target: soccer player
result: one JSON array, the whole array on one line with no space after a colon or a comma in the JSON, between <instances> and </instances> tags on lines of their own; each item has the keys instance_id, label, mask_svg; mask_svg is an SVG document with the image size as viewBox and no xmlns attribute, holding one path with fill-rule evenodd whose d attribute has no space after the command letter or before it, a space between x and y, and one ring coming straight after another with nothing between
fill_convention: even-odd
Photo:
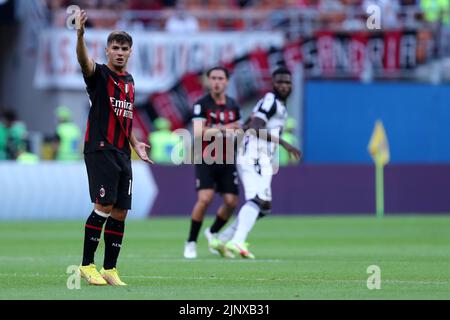
<instances>
[{"instance_id":1,"label":"soccer player","mask_svg":"<svg viewBox=\"0 0 450 320\"><path fill-rule=\"evenodd\" d=\"M84 156L88 175L90 196L95 207L86 222L82 263L79 268L81 276L93 285L104 285L108 284L118 286L126 285L119 277L116 265L122 243L127 212L131 208L132 190L131 145L142 160L152 164L147 154L148 145L138 141L132 131L133 108L135 93L133 77L126 70L127 62L131 54L132 37L124 31L114 31L108 36L106 50L107 64L97 64L89 57L84 39L85 25L88 15L82 9L77 16L77 43L76 48L77 58L81 68L91 104L85 137ZM94 263L94 255L100 239L103 226L105 224L104 233L105 251L103 268L98 272Z\"/></svg>"},{"instance_id":2,"label":"soccer player","mask_svg":"<svg viewBox=\"0 0 450 320\"><path fill-rule=\"evenodd\" d=\"M227 238L231 238L224 247L235 254L239 254L244 258L254 259L254 255L249 251L246 240L258 217L262 217L270 213L272 196L271 187L274 159L279 144L283 147L297 160L301 157L302 152L280 138L287 116L286 101L291 92L292 86L291 72L285 67L278 67L272 74L273 91L268 93L258 102L254 108L247 128L252 130L247 130L237 156L237 168L244 187L246 202L241 208L235 221L217 237L223 241ZM268 129L263 133L262 129Z\"/></svg>"},{"instance_id":3,"label":"soccer player","mask_svg":"<svg viewBox=\"0 0 450 320\"><path fill-rule=\"evenodd\" d=\"M223 198L223 203L219 208L213 225L204 232L210 245L217 240L214 235L224 226L237 206L238 202L238 178L234 158L227 160L226 153L234 155L234 150L226 150L227 139L235 139L231 137L226 138L227 131L239 128L240 108L233 99L225 94L228 83L229 73L226 68L216 66L207 71L207 76L210 92L196 102L193 107L193 116L194 138L203 141L201 155L195 153L196 160L200 158L201 163L195 165L197 200L192 212L189 236L184 249L184 257L188 259L195 259L197 255L196 244L205 213L213 199L215 191L221 194ZM213 151L210 155L206 154L208 143L203 139L207 135L223 134L211 139L214 143L216 138L223 139L224 150L218 150L217 154ZM221 250L217 251L223 255L228 254ZM208 155L211 159L207 159Z\"/></svg>"}]
</instances>

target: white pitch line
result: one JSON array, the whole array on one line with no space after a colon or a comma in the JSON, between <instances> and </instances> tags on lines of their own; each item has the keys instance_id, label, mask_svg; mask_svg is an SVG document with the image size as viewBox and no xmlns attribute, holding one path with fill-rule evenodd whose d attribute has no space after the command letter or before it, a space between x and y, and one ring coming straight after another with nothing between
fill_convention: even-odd
<instances>
[{"instance_id":1,"label":"white pitch line","mask_svg":"<svg viewBox=\"0 0 450 320\"><path fill-rule=\"evenodd\" d=\"M205 259L201 258L192 260L190 260L183 258L148 258L129 256L124 256L125 259L142 260L148 261L149 263L156 262L177 262L190 263L194 262L209 263L221 263L225 262L240 263L256 263L260 262L267 263L276 263L289 262L289 260L267 259L254 259L256 260L243 259L239 257L232 259L216 258L218 259ZM45 258L34 257L18 256L20 257L8 256L0 256L0 261L45 261ZM70 255L65 256L54 256L56 257L64 259L64 261L78 258L78 256Z\"/></svg>"},{"instance_id":2,"label":"white pitch line","mask_svg":"<svg viewBox=\"0 0 450 320\"><path fill-rule=\"evenodd\" d=\"M327 283L331 282L346 283L366 283L367 280L357 279L316 279L312 278L290 279L271 279L261 278L251 279L245 278L246 281L285 281L312 282ZM165 276L130 275L132 276L121 276L125 279L167 279L190 280L238 280L241 278L231 278L209 277L187 277ZM450 281L430 280L391 280L382 280L382 283L397 284L426 285L450 285ZM0 273L0 277L38 277L61 278L66 278L70 275L63 275L59 274L55 275L37 273L33 274L4 273Z\"/></svg>"}]
</instances>

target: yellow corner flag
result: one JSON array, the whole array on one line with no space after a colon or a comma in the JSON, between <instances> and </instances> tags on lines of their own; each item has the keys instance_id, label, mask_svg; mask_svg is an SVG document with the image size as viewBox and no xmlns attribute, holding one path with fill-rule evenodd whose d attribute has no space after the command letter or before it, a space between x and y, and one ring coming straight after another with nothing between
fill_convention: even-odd
<instances>
[{"instance_id":1,"label":"yellow corner flag","mask_svg":"<svg viewBox=\"0 0 450 320\"><path fill-rule=\"evenodd\" d=\"M379 120L377 120L368 146L368 150L375 164L375 182L376 213L378 218L382 218L384 215L384 166L389 162L390 158L389 146L387 138L382 122Z\"/></svg>"},{"instance_id":2,"label":"yellow corner flag","mask_svg":"<svg viewBox=\"0 0 450 320\"><path fill-rule=\"evenodd\" d=\"M390 158L389 146L387 137L382 122L379 120L377 120L369 143L368 148L370 154L375 164L381 165L385 165L389 162Z\"/></svg>"}]
</instances>

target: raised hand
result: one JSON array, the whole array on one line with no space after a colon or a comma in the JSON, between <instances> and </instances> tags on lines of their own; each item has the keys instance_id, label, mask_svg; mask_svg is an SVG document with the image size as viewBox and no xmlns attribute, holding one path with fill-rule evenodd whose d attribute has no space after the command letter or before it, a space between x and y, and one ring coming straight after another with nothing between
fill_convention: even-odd
<instances>
[{"instance_id":1,"label":"raised hand","mask_svg":"<svg viewBox=\"0 0 450 320\"><path fill-rule=\"evenodd\" d=\"M76 28L79 36L84 34L85 28L85 24L87 20L87 14L85 10L80 10L77 14L75 20L76 24Z\"/></svg>"}]
</instances>

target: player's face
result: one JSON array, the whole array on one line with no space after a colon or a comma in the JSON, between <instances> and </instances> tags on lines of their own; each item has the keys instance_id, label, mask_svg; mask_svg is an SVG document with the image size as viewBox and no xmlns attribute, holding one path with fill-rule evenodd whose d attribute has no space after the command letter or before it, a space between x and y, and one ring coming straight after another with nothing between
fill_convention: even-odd
<instances>
[{"instance_id":1,"label":"player's face","mask_svg":"<svg viewBox=\"0 0 450 320\"><path fill-rule=\"evenodd\" d=\"M273 85L274 89L278 96L279 96L283 99L285 99L290 95L292 88L292 82L291 75L287 74L276 74L274 78L273 79Z\"/></svg>"},{"instance_id":2,"label":"player's face","mask_svg":"<svg viewBox=\"0 0 450 320\"><path fill-rule=\"evenodd\" d=\"M211 91L211 93L215 95L219 95L224 93L228 84L228 80L224 71L222 70L213 70L210 74L208 78L209 87Z\"/></svg>"},{"instance_id":3,"label":"player's face","mask_svg":"<svg viewBox=\"0 0 450 320\"><path fill-rule=\"evenodd\" d=\"M130 43L125 42L121 43L114 41L110 43L110 44L106 49L106 53L109 60L113 66L119 69L121 69L125 68L128 60L131 53L131 48L129 44Z\"/></svg>"}]
</instances>

